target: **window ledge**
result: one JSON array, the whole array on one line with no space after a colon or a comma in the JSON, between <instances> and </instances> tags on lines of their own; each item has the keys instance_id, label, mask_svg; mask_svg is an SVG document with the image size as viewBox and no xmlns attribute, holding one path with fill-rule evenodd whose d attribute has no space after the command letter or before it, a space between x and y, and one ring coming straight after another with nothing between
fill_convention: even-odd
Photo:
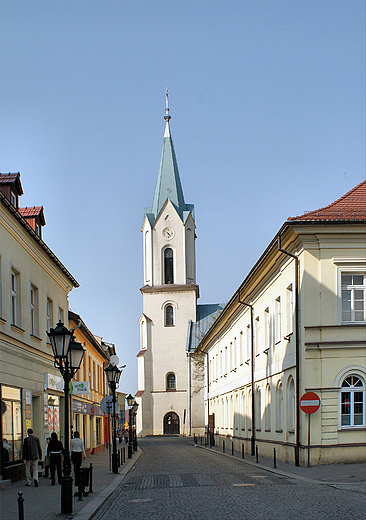
<instances>
[{"instance_id":1,"label":"window ledge","mask_svg":"<svg viewBox=\"0 0 366 520\"><path fill-rule=\"evenodd\" d=\"M176 390L176 388L170 388L165 390L168 392L175 392Z\"/></svg>"},{"instance_id":2,"label":"window ledge","mask_svg":"<svg viewBox=\"0 0 366 520\"><path fill-rule=\"evenodd\" d=\"M275 433L283 433L283 429L277 429L279 430L275 430Z\"/></svg>"},{"instance_id":3,"label":"window ledge","mask_svg":"<svg viewBox=\"0 0 366 520\"><path fill-rule=\"evenodd\" d=\"M276 341L275 344L275 345L279 345L277 344L281 343L281 339L280 339Z\"/></svg>"},{"instance_id":4,"label":"window ledge","mask_svg":"<svg viewBox=\"0 0 366 520\"><path fill-rule=\"evenodd\" d=\"M33 339L40 343L41 341L42 343L42 339L37 336L33 334L30 334L31 339Z\"/></svg>"},{"instance_id":5,"label":"window ledge","mask_svg":"<svg viewBox=\"0 0 366 520\"><path fill-rule=\"evenodd\" d=\"M4 324L8 321L6 320L4 320L6 319L0 317L0 324Z\"/></svg>"},{"instance_id":6,"label":"window ledge","mask_svg":"<svg viewBox=\"0 0 366 520\"><path fill-rule=\"evenodd\" d=\"M271 429L265 429L265 432L271 432Z\"/></svg>"},{"instance_id":7,"label":"window ledge","mask_svg":"<svg viewBox=\"0 0 366 520\"><path fill-rule=\"evenodd\" d=\"M293 435L295 432L295 430L289 430L288 433Z\"/></svg>"},{"instance_id":8,"label":"window ledge","mask_svg":"<svg viewBox=\"0 0 366 520\"><path fill-rule=\"evenodd\" d=\"M337 431L345 431L349 432L354 431L365 431L366 429L366 427L364 426L350 426L346 427L342 427Z\"/></svg>"},{"instance_id":9,"label":"window ledge","mask_svg":"<svg viewBox=\"0 0 366 520\"><path fill-rule=\"evenodd\" d=\"M284 337L285 340L289 341L291 336L293 335L293 332L291 332L286 335Z\"/></svg>"},{"instance_id":10,"label":"window ledge","mask_svg":"<svg viewBox=\"0 0 366 520\"><path fill-rule=\"evenodd\" d=\"M25 332L25 330L14 324L12 324L11 327L12 330L21 334L24 334Z\"/></svg>"}]
</instances>

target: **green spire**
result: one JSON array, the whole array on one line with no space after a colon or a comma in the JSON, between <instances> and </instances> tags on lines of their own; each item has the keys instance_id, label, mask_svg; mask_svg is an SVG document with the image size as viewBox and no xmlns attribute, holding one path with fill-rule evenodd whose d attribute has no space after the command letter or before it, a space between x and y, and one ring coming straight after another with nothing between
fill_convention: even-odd
<instances>
[{"instance_id":1,"label":"green spire","mask_svg":"<svg viewBox=\"0 0 366 520\"><path fill-rule=\"evenodd\" d=\"M174 206L184 223L190 211L194 219L194 206L185 204L174 147L170 132L169 122L171 118L169 114L168 99L168 91L166 91L166 114L164 118L166 122L163 145L153 203L152 207L146 208L145 213L152 224L168 198Z\"/></svg>"}]
</instances>

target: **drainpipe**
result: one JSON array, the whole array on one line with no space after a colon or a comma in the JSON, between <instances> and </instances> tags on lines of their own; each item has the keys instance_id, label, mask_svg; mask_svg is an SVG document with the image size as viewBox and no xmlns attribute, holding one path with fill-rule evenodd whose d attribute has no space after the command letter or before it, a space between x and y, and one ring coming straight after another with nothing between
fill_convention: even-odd
<instances>
[{"instance_id":1,"label":"drainpipe","mask_svg":"<svg viewBox=\"0 0 366 520\"><path fill-rule=\"evenodd\" d=\"M206 354L207 370L207 440L210 447L211 445L211 441L210 436L209 425L210 405L210 397L209 392L210 394L209 383L209 353L207 352L203 352L203 354Z\"/></svg>"},{"instance_id":2,"label":"drainpipe","mask_svg":"<svg viewBox=\"0 0 366 520\"><path fill-rule=\"evenodd\" d=\"M253 319L253 306L247 303L240 300L240 291L239 289L237 295L239 303L248 306L250 309L250 316L251 338L251 379L252 401L252 424L251 447L251 455L254 456L255 454L255 399L254 376L254 342Z\"/></svg>"},{"instance_id":3,"label":"drainpipe","mask_svg":"<svg viewBox=\"0 0 366 520\"><path fill-rule=\"evenodd\" d=\"M192 364L191 360L192 356L193 355L189 354L189 435L191 438L192 432L192 422L191 418L192 406L192 393L191 388L192 380L192 376L191 372L192 368Z\"/></svg>"},{"instance_id":4,"label":"drainpipe","mask_svg":"<svg viewBox=\"0 0 366 520\"><path fill-rule=\"evenodd\" d=\"M300 395L300 356L299 333L299 260L297 256L282 249L281 246L281 237L279 234L277 238L278 250L281 252L293 258L295 262L295 359L296 381L296 390L295 394L296 408L296 428L295 451L295 466L299 466L300 440L300 411L299 407Z\"/></svg>"}]
</instances>

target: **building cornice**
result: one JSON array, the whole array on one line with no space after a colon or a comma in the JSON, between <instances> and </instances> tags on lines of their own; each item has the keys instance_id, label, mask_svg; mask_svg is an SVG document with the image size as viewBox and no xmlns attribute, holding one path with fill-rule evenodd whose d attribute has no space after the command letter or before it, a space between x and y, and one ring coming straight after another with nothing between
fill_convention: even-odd
<instances>
[{"instance_id":1,"label":"building cornice","mask_svg":"<svg viewBox=\"0 0 366 520\"><path fill-rule=\"evenodd\" d=\"M198 299L199 297L199 285L192 283L183 285L173 284L167 284L159 286L153 286L147 285L140 288L141 294L158 293L169 293L184 292L195 291Z\"/></svg>"}]
</instances>

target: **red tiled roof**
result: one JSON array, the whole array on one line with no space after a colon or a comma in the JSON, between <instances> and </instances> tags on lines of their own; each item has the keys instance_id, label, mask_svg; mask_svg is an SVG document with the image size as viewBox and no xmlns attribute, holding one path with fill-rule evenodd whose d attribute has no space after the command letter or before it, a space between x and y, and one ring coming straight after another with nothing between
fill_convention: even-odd
<instances>
[{"instance_id":1,"label":"red tiled roof","mask_svg":"<svg viewBox=\"0 0 366 520\"><path fill-rule=\"evenodd\" d=\"M8 174L4 174L0 173L0 184L17 184L19 192L19 196L23 194L23 190L21 185L20 176L20 172L15 173L11 173L9 172Z\"/></svg>"},{"instance_id":2,"label":"red tiled roof","mask_svg":"<svg viewBox=\"0 0 366 520\"><path fill-rule=\"evenodd\" d=\"M366 221L366 179L339 199L327 206L304 214L296 217L289 217L287 221Z\"/></svg>"}]
</instances>

